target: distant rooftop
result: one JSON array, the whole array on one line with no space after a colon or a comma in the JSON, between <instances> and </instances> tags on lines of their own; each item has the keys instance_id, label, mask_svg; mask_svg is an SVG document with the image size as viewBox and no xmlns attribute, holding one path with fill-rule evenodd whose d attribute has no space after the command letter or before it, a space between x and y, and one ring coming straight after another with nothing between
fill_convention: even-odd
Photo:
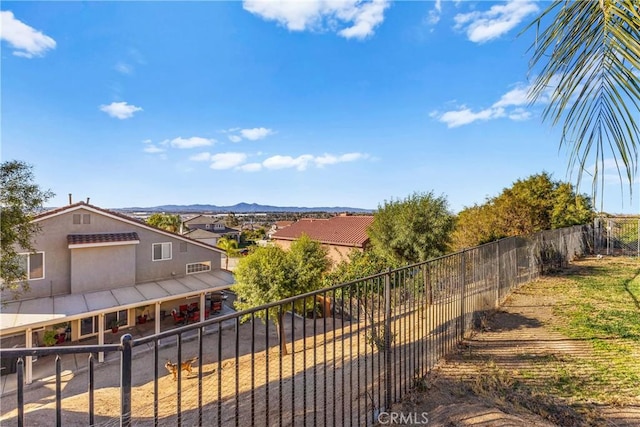
<instances>
[{"instance_id":1,"label":"distant rooftop","mask_svg":"<svg viewBox=\"0 0 640 427\"><path fill-rule=\"evenodd\" d=\"M342 215L326 219L302 219L284 228L277 231L272 235L272 239L289 240L295 240L299 238L304 234L308 235L312 239L327 244L356 247L361 248L365 247L369 240L367 229L372 223L374 216Z\"/></svg>"}]
</instances>

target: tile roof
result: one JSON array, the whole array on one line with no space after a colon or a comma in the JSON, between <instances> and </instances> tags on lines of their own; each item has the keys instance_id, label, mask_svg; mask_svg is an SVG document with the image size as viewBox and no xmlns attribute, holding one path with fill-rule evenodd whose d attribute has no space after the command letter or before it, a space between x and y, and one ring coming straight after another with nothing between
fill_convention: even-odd
<instances>
[{"instance_id":1,"label":"tile roof","mask_svg":"<svg viewBox=\"0 0 640 427\"><path fill-rule=\"evenodd\" d=\"M356 216L338 216L327 219L302 219L285 228L278 230L272 235L272 239L289 240L294 240L305 234L312 239L323 243L344 246L363 247L368 243L369 239L367 229L373 221L374 216Z\"/></svg>"},{"instance_id":2,"label":"tile roof","mask_svg":"<svg viewBox=\"0 0 640 427\"><path fill-rule=\"evenodd\" d=\"M124 233L107 233L85 234L71 234L67 236L67 240L70 245L103 243L123 242L132 241L140 241L137 232L126 232Z\"/></svg>"},{"instance_id":3,"label":"tile roof","mask_svg":"<svg viewBox=\"0 0 640 427\"><path fill-rule=\"evenodd\" d=\"M286 227L292 225L295 221L286 220L282 220L280 221L276 221L275 224L278 229Z\"/></svg>"}]
</instances>

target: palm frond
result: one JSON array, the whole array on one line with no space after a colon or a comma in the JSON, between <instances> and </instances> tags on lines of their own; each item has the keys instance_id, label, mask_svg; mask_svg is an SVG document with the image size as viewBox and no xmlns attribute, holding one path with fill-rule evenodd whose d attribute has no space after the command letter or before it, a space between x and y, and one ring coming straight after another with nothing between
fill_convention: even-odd
<instances>
[{"instance_id":1,"label":"palm frond","mask_svg":"<svg viewBox=\"0 0 640 427\"><path fill-rule=\"evenodd\" d=\"M637 170L640 133L638 122L640 115L640 4L634 0L555 0L525 30L536 29L536 38L531 47L532 54L530 69L532 73L537 73L529 94L531 103L548 101L542 116L544 121L549 121L555 126L561 124L562 133L560 146L568 146L570 153L568 167L570 171L578 167L578 186L590 163L594 163L593 183L593 199L596 199L598 185L603 186L605 159L612 156L622 183L624 174L630 190Z\"/></svg>"}]
</instances>

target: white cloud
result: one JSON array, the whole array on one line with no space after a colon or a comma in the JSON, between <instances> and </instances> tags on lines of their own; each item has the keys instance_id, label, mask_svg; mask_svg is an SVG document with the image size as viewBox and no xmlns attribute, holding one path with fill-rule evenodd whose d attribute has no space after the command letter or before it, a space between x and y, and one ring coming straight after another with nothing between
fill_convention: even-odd
<instances>
[{"instance_id":1,"label":"white cloud","mask_svg":"<svg viewBox=\"0 0 640 427\"><path fill-rule=\"evenodd\" d=\"M163 144L168 145L175 148L184 149L188 149L193 148L213 145L216 141L215 139L211 139L199 137L194 137L186 138L178 137L171 140L167 140L163 141Z\"/></svg>"},{"instance_id":2,"label":"white cloud","mask_svg":"<svg viewBox=\"0 0 640 427\"><path fill-rule=\"evenodd\" d=\"M132 74L133 70L132 66L126 63L122 62L118 62L114 67L115 70L123 74Z\"/></svg>"},{"instance_id":3,"label":"white cloud","mask_svg":"<svg viewBox=\"0 0 640 427\"><path fill-rule=\"evenodd\" d=\"M138 111L142 111L143 109L134 105L131 105L126 102L113 102L108 105L100 105L100 110L108 114L109 116L120 119L126 119L132 117L134 113Z\"/></svg>"},{"instance_id":4,"label":"white cloud","mask_svg":"<svg viewBox=\"0 0 640 427\"><path fill-rule=\"evenodd\" d=\"M438 120L447 124L447 127L452 128L472 123L479 120L484 121L501 117L504 117L505 113L503 108L490 108L474 112L470 109L466 107L461 107L460 109L453 111L449 111L439 115L436 112L431 115L437 117Z\"/></svg>"},{"instance_id":5,"label":"white cloud","mask_svg":"<svg viewBox=\"0 0 640 427\"><path fill-rule=\"evenodd\" d=\"M522 121L530 119L532 115L531 112L528 111L521 108L517 108L508 114L509 119L516 121Z\"/></svg>"},{"instance_id":6,"label":"white cloud","mask_svg":"<svg viewBox=\"0 0 640 427\"><path fill-rule=\"evenodd\" d=\"M257 140L262 139L269 135L273 134L273 130L262 127L259 128L245 129L240 130L240 133L243 138L254 141Z\"/></svg>"},{"instance_id":7,"label":"white cloud","mask_svg":"<svg viewBox=\"0 0 640 427\"><path fill-rule=\"evenodd\" d=\"M348 39L353 38L362 39L372 35L375 28L384 21L384 12L390 5L389 0L373 0L369 1L353 0L336 1L332 0L307 0L303 1L283 0L266 1L262 0L244 0L243 5L244 9L267 20L275 21L292 31L319 30L328 30L336 31L341 36Z\"/></svg>"},{"instance_id":8,"label":"white cloud","mask_svg":"<svg viewBox=\"0 0 640 427\"><path fill-rule=\"evenodd\" d=\"M508 92L502 96L500 100L493 104L493 107L520 106L529 104L528 94L531 87L518 86Z\"/></svg>"},{"instance_id":9,"label":"white cloud","mask_svg":"<svg viewBox=\"0 0 640 427\"><path fill-rule=\"evenodd\" d=\"M245 172L256 172L261 170L262 168L262 164L260 163L248 163L238 167L238 169L239 169Z\"/></svg>"},{"instance_id":10,"label":"white cloud","mask_svg":"<svg viewBox=\"0 0 640 427\"><path fill-rule=\"evenodd\" d=\"M225 153L219 153L211 156L210 160L212 161L210 167L211 169L220 170L232 169L241 165L246 161L247 155L243 153L233 152L229 152Z\"/></svg>"},{"instance_id":11,"label":"white cloud","mask_svg":"<svg viewBox=\"0 0 640 427\"><path fill-rule=\"evenodd\" d=\"M365 158L368 156L361 153L354 152L356 153L349 153L338 156L327 154L320 156L314 158L314 162L318 167L322 167L326 165L330 165L339 163L350 162Z\"/></svg>"},{"instance_id":12,"label":"white cloud","mask_svg":"<svg viewBox=\"0 0 640 427\"><path fill-rule=\"evenodd\" d=\"M254 141L266 138L266 137L274 134L275 132L271 129L263 127L259 127L255 128L232 128L221 132L228 134L227 136L229 140L235 143L242 141L244 139Z\"/></svg>"},{"instance_id":13,"label":"white cloud","mask_svg":"<svg viewBox=\"0 0 640 427\"><path fill-rule=\"evenodd\" d=\"M278 155L267 158L262 164L265 168L270 169L278 169L295 168L300 171L306 170L309 164L314 158L312 155L303 155L296 157Z\"/></svg>"},{"instance_id":14,"label":"white cloud","mask_svg":"<svg viewBox=\"0 0 640 427\"><path fill-rule=\"evenodd\" d=\"M441 0L436 0L433 9L430 10L427 17L427 23L430 25L435 25L440 21L442 8L441 7Z\"/></svg>"},{"instance_id":15,"label":"white cloud","mask_svg":"<svg viewBox=\"0 0 640 427\"><path fill-rule=\"evenodd\" d=\"M189 160L196 161L210 161L211 157L211 154L208 152L203 152L189 157Z\"/></svg>"},{"instance_id":16,"label":"white cloud","mask_svg":"<svg viewBox=\"0 0 640 427\"><path fill-rule=\"evenodd\" d=\"M166 151L165 149L158 147L152 144L150 144L143 149L144 152L152 154L161 153Z\"/></svg>"},{"instance_id":17,"label":"white cloud","mask_svg":"<svg viewBox=\"0 0 640 427\"><path fill-rule=\"evenodd\" d=\"M297 157L277 155L268 158L263 161L262 166L267 169L275 170L280 169L294 168L300 171L306 170L311 164L321 168L327 165L331 165L340 163L356 161L361 159L368 158L368 155L361 153L348 153L338 156L330 154L325 154L321 156L315 156L308 154L301 155Z\"/></svg>"},{"instance_id":18,"label":"white cloud","mask_svg":"<svg viewBox=\"0 0 640 427\"><path fill-rule=\"evenodd\" d=\"M466 125L478 121L485 121L505 117L515 121L523 121L531 118L532 112L526 109L530 104L528 94L531 89L531 85L527 86L519 84L507 92L488 108L475 112L463 105L457 109L441 113L436 111L431 113L430 116L446 124L450 128ZM536 104L548 103L549 93L554 89L550 88L537 100Z\"/></svg>"},{"instance_id":19,"label":"white cloud","mask_svg":"<svg viewBox=\"0 0 640 427\"><path fill-rule=\"evenodd\" d=\"M483 43L499 37L505 34L517 26L524 18L533 13L536 13L539 9L533 0L509 0L504 4L492 6L488 11L476 11L463 14L459 14L454 17L456 24L453 28L465 31L470 41L478 43Z\"/></svg>"},{"instance_id":20,"label":"white cloud","mask_svg":"<svg viewBox=\"0 0 640 427\"><path fill-rule=\"evenodd\" d=\"M43 56L45 52L56 47L56 41L52 38L16 19L11 11L0 11L0 22L2 29L0 32L0 39L4 40L8 43L15 49L13 55L29 58L36 56Z\"/></svg>"},{"instance_id":21,"label":"white cloud","mask_svg":"<svg viewBox=\"0 0 640 427\"><path fill-rule=\"evenodd\" d=\"M159 147L151 142L153 141L149 139L147 139L142 142L145 146L143 150L145 153L152 154L156 154L163 153L167 150L166 149Z\"/></svg>"}]
</instances>

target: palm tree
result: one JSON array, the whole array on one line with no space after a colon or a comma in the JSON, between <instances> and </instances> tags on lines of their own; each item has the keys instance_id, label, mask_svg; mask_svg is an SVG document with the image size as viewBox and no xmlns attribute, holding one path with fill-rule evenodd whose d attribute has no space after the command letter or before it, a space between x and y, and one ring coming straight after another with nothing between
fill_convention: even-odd
<instances>
[{"instance_id":1,"label":"palm tree","mask_svg":"<svg viewBox=\"0 0 640 427\"><path fill-rule=\"evenodd\" d=\"M220 249L224 250L226 254L225 269L228 270L229 256L236 254L238 249L238 243L236 240L223 237L218 240L217 245Z\"/></svg>"},{"instance_id":2,"label":"palm tree","mask_svg":"<svg viewBox=\"0 0 640 427\"><path fill-rule=\"evenodd\" d=\"M638 124L640 95L640 7L637 0L555 0L526 29L536 28L536 39L531 48L533 52L530 68L532 73L538 73L530 92L530 101L549 101L543 113L543 120L550 120L554 126L562 122L561 148L565 144L569 149L569 171L579 165L578 186L591 161L595 163L592 185L594 201L597 193L598 179L604 185L604 170L606 157L612 156L621 179L623 171L631 189L637 165L638 146L640 139ZM542 69L536 70L537 64L542 64Z\"/></svg>"}]
</instances>

